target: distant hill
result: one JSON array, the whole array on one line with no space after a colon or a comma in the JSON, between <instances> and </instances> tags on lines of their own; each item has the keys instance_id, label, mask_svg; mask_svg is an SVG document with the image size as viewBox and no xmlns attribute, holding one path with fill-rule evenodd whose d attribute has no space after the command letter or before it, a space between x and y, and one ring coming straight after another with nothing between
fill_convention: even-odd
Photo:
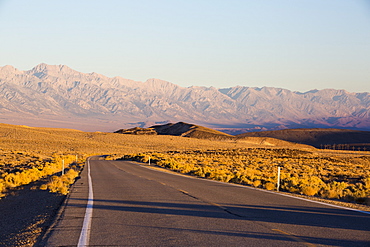
<instances>
[{"instance_id":1,"label":"distant hill","mask_svg":"<svg viewBox=\"0 0 370 247\"><path fill-rule=\"evenodd\" d=\"M228 134L212 129L201 126L186 123L182 122L180 122L173 124L174 123L170 123L163 125L157 125L150 127L154 129L155 129L158 134L167 135L173 135L177 136L190 137L202 139L218 139L216 140L225 139L233 139L234 137Z\"/></svg>"},{"instance_id":2,"label":"distant hill","mask_svg":"<svg viewBox=\"0 0 370 247\"><path fill-rule=\"evenodd\" d=\"M114 132L117 133L125 134L144 135L151 135L155 134L162 135L168 135L195 138L199 139L216 140L240 142L243 142L247 144L271 146L279 146L301 148L312 148L311 146L299 144L291 142L270 137L252 137L234 136L212 129L197 125L181 122L176 123L170 123L162 125L158 125L152 126L148 128L141 128L137 127L129 129L121 129Z\"/></svg>"},{"instance_id":3,"label":"distant hill","mask_svg":"<svg viewBox=\"0 0 370 247\"><path fill-rule=\"evenodd\" d=\"M176 123L170 123L162 125L155 125L148 128L142 128L138 127L127 129L121 129L114 132L117 133L125 134L146 135L151 135L155 134L162 135L171 135L176 136L189 137L201 139L219 140L234 139L234 136L229 135L219 131L204 127L192 124L181 122Z\"/></svg>"},{"instance_id":4,"label":"distant hill","mask_svg":"<svg viewBox=\"0 0 370 247\"><path fill-rule=\"evenodd\" d=\"M323 129L316 128L312 129L289 129L272 131L250 132L236 135L237 138L254 137L270 137L288 141L298 143L310 145L314 146L318 148L345 149L359 148L370 147L370 131L361 131L341 129Z\"/></svg>"},{"instance_id":5,"label":"distant hill","mask_svg":"<svg viewBox=\"0 0 370 247\"><path fill-rule=\"evenodd\" d=\"M118 77L111 78L95 73L82 73L74 70L64 65L54 65L40 64L27 71L21 71L11 66L0 67L0 111L1 121L10 124L24 124L32 126L75 128L86 131L112 131L119 128L147 127L158 124L183 121L213 128L240 128L246 131L261 130L273 130L291 128L341 128L370 130L370 92L354 93L336 89L314 90L306 92L296 92L281 88L265 87L261 88L238 86L228 88L202 87L182 87L169 82L157 79L149 79L144 82L135 81Z\"/></svg>"}]
</instances>

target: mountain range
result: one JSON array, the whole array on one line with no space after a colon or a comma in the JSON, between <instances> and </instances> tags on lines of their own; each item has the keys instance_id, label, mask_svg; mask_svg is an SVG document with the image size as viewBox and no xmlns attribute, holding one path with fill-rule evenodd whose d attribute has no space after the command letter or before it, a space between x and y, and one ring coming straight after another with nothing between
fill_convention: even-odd
<instances>
[{"instance_id":1,"label":"mountain range","mask_svg":"<svg viewBox=\"0 0 370 247\"><path fill-rule=\"evenodd\" d=\"M182 87L169 82L157 79L152 79L142 82L116 77L111 78L95 73L82 73L74 70L64 65L54 65L40 64L29 71L21 71L9 65L0 68L0 122L38 126L74 128L87 131L112 131L120 128L141 127L184 121L222 130L234 134L233 129L245 131L273 130L291 128L342 128L362 130L370 130L370 92L356 93L333 89L313 90L306 92L296 92L281 88L265 87L260 88L238 86L220 89L213 87Z\"/></svg>"}]
</instances>

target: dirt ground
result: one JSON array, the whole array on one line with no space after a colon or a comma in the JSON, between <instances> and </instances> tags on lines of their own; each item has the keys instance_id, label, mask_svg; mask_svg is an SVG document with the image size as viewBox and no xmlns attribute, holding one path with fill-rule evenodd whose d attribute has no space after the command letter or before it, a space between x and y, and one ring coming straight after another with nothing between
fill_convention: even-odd
<instances>
[{"instance_id":1,"label":"dirt ground","mask_svg":"<svg viewBox=\"0 0 370 247\"><path fill-rule=\"evenodd\" d=\"M1 214L0 221L0 246L37 246L41 239L44 233L53 222L56 215L66 196L60 194L50 193L47 191L36 189L42 182L38 181L29 185L19 187L9 191L7 196L0 199L0 210Z\"/></svg>"}]
</instances>

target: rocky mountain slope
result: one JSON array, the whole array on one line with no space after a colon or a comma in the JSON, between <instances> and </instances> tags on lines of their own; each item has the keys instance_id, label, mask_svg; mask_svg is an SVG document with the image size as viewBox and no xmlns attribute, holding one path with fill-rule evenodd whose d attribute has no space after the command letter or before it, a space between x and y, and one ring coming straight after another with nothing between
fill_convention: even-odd
<instances>
[{"instance_id":1,"label":"rocky mountain slope","mask_svg":"<svg viewBox=\"0 0 370 247\"><path fill-rule=\"evenodd\" d=\"M112 131L122 127L126 128L138 126L144 127L171 122L185 121L213 128L243 128L249 130L267 130L303 127L331 127L370 130L370 93L351 93L344 90L327 89L323 90L313 90L305 93L289 91L285 89L266 87L260 88L239 86L223 89L219 89L212 87L181 87L172 83L156 79L150 79L145 82L139 82L118 77L111 78L95 73L81 73L63 65L53 65L41 64L28 71L21 71L11 66L0 67L0 122L41 126L75 128L83 130L90 130Z\"/></svg>"}]
</instances>

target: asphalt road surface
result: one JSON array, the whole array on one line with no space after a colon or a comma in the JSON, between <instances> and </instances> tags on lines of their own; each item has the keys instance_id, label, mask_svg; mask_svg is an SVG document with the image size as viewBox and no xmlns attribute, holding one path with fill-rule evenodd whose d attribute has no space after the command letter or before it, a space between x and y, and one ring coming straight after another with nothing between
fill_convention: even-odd
<instances>
[{"instance_id":1,"label":"asphalt road surface","mask_svg":"<svg viewBox=\"0 0 370 247\"><path fill-rule=\"evenodd\" d=\"M290 197L246 187L238 186L163 172L125 161L104 161L90 159L90 169L85 168L80 178L76 183L58 220L49 233L45 245L50 246L215 246L370 246L370 218L369 214ZM91 177L92 190L89 201L89 173ZM90 216L85 217L85 213L90 211Z\"/></svg>"}]
</instances>

